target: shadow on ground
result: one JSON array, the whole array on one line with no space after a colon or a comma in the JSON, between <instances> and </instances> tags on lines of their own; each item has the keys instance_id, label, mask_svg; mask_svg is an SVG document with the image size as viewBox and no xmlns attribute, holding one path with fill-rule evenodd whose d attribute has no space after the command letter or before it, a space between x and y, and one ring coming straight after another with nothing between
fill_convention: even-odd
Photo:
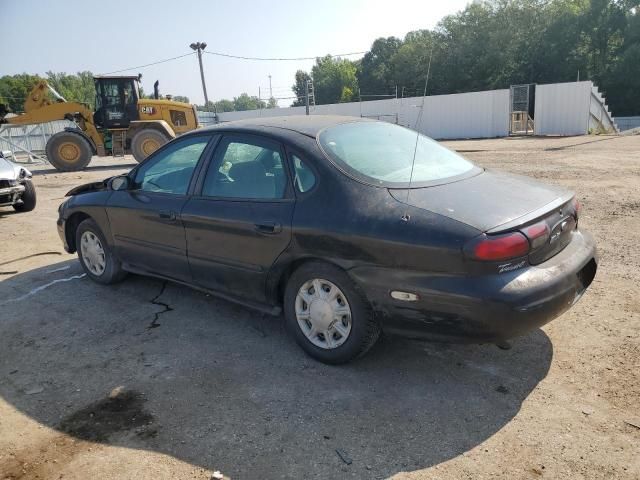
<instances>
[{"instance_id":1,"label":"shadow on ground","mask_svg":"<svg viewBox=\"0 0 640 480\"><path fill-rule=\"evenodd\" d=\"M112 287L98 286L83 276L77 260L69 260L12 276L0 283L0 396L33 420L85 440L161 452L202 467L219 470L233 478L382 478L398 472L425 468L456 457L488 439L516 415L527 396L546 375L554 352L547 336L540 330L514 342L513 350L502 351L493 346L450 346L386 338L363 359L342 367L325 366L307 358L285 333L282 318L266 317L184 287L134 275Z\"/></svg>"}]
</instances>

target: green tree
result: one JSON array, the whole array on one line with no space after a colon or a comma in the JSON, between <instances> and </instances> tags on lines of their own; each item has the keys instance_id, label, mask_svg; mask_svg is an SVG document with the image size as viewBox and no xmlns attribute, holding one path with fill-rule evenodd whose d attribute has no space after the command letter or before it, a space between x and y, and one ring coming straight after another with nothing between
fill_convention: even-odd
<instances>
[{"instance_id":1,"label":"green tree","mask_svg":"<svg viewBox=\"0 0 640 480\"><path fill-rule=\"evenodd\" d=\"M235 105L233 101L231 100L226 99L222 99L216 102L215 103L216 111L219 113L233 111L235 111Z\"/></svg>"},{"instance_id":2,"label":"green tree","mask_svg":"<svg viewBox=\"0 0 640 480\"><path fill-rule=\"evenodd\" d=\"M177 95L175 96L173 96L172 100L179 102L188 103L190 103L189 98L185 96Z\"/></svg>"},{"instance_id":3,"label":"green tree","mask_svg":"<svg viewBox=\"0 0 640 480\"><path fill-rule=\"evenodd\" d=\"M262 100L255 96L250 96L246 93L242 93L239 97L234 97L233 104L234 102L234 110L237 111L255 110L257 109L266 108L266 103Z\"/></svg>"},{"instance_id":4,"label":"green tree","mask_svg":"<svg viewBox=\"0 0 640 480\"><path fill-rule=\"evenodd\" d=\"M292 87L292 90L296 98L292 104L292 106L305 106L305 96L306 88L305 86L307 81L311 80L311 76L306 72L301 70L297 70L295 76L295 83Z\"/></svg>"},{"instance_id":5,"label":"green tree","mask_svg":"<svg viewBox=\"0 0 640 480\"><path fill-rule=\"evenodd\" d=\"M266 108L270 108L270 109L274 108L278 108L278 103L276 99L274 97L270 97L267 102Z\"/></svg>"},{"instance_id":6,"label":"green tree","mask_svg":"<svg viewBox=\"0 0 640 480\"><path fill-rule=\"evenodd\" d=\"M396 83L396 78L394 69L395 65L393 59L403 44L402 40L395 37L390 37L386 38L379 38L374 41L369 51L367 52L359 63L357 71L357 77L359 86L363 94L387 94L395 89Z\"/></svg>"},{"instance_id":7,"label":"green tree","mask_svg":"<svg viewBox=\"0 0 640 480\"><path fill-rule=\"evenodd\" d=\"M68 101L73 101L88 104L91 108L95 108L95 90L93 78L93 74L89 71L79 72L76 74L56 73L49 71L46 74L49 85L53 88Z\"/></svg>"},{"instance_id":8,"label":"green tree","mask_svg":"<svg viewBox=\"0 0 640 480\"><path fill-rule=\"evenodd\" d=\"M9 109L16 113L23 112L23 105L28 95L35 85L42 78L37 75L30 75L25 73L16 75L8 75L0 77L0 103L6 104Z\"/></svg>"},{"instance_id":9,"label":"green tree","mask_svg":"<svg viewBox=\"0 0 640 480\"><path fill-rule=\"evenodd\" d=\"M356 67L353 61L345 59L328 56L316 59L316 63L312 69L311 76L313 80L315 99L316 104L327 104L352 101L356 97L357 99L358 84L356 74Z\"/></svg>"}]
</instances>

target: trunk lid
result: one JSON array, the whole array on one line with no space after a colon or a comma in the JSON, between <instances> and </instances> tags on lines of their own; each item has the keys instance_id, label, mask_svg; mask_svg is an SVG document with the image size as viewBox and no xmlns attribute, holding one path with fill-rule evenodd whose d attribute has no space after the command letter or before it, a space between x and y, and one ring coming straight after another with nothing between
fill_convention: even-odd
<instances>
[{"instance_id":1,"label":"trunk lid","mask_svg":"<svg viewBox=\"0 0 640 480\"><path fill-rule=\"evenodd\" d=\"M574 194L561 187L545 184L527 177L495 171L486 170L476 176L448 184L422 188L411 189L408 202L411 206L424 209L453 219L471 226L483 232L496 233L512 229L538 218L570 201ZM390 194L398 201L406 203L407 189L389 189Z\"/></svg>"},{"instance_id":2,"label":"trunk lid","mask_svg":"<svg viewBox=\"0 0 640 480\"><path fill-rule=\"evenodd\" d=\"M572 201L574 194L564 188L545 184L530 178L501 172L485 171L479 175L453 183L431 187L413 189L410 194L408 203L412 206L431 211L469 225L489 235L515 231L521 231L529 240L532 247L528 255L530 264L539 264L552 257L563 249L571 240L571 233L577 228L578 214ZM543 243L538 244L528 235L529 231L526 227L539 226L546 223L547 233ZM402 190L389 190L392 196L400 202L407 202L407 189Z\"/></svg>"}]
</instances>

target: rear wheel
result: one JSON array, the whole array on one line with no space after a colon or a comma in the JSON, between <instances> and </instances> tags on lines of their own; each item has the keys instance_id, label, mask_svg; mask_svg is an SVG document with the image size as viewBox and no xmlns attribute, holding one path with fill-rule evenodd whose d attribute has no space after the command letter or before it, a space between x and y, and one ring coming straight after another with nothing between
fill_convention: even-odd
<instances>
[{"instance_id":1,"label":"rear wheel","mask_svg":"<svg viewBox=\"0 0 640 480\"><path fill-rule=\"evenodd\" d=\"M48 160L57 170L64 171L76 171L84 169L90 163L92 156L92 149L90 143L82 136L76 133L67 131L55 133L48 141L45 148Z\"/></svg>"},{"instance_id":2,"label":"rear wheel","mask_svg":"<svg viewBox=\"0 0 640 480\"><path fill-rule=\"evenodd\" d=\"M36 190L31 180L27 180L24 182L25 190L21 197L22 203L14 204L13 207L17 212L26 212L31 211L35 208L36 204Z\"/></svg>"},{"instance_id":3,"label":"rear wheel","mask_svg":"<svg viewBox=\"0 0 640 480\"><path fill-rule=\"evenodd\" d=\"M113 253L100 229L94 220L89 218L81 222L76 231L76 235L75 239L78 256L85 273L93 280L99 283L106 284L110 284L115 283L121 280L126 276L126 272L122 268L120 262L116 259Z\"/></svg>"},{"instance_id":4,"label":"rear wheel","mask_svg":"<svg viewBox=\"0 0 640 480\"><path fill-rule=\"evenodd\" d=\"M163 145L169 141L169 138L161 132L154 129L149 128L138 131L133 137L131 143L131 150L134 157L137 162L141 162Z\"/></svg>"},{"instance_id":5,"label":"rear wheel","mask_svg":"<svg viewBox=\"0 0 640 480\"><path fill-rule=\"evenodd\" d=\"M284 306L286 322L289 330L297 342L310 356L324 363L333 364L345 363L366 353L377 342L381 329L374 317L369 303L355 283L350 279L346 273L334 266L318 262L312 262L304 265L294 272L288 282L285 293Z\"/></svg>"}]
</instances>

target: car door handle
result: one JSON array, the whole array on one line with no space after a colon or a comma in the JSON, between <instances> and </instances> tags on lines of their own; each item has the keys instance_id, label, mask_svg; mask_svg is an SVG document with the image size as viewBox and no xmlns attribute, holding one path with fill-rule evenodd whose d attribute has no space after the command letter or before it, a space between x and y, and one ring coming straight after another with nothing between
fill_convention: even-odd
<instances>
[{"instance_id":1,"label":"car door handle","mask_svg":"<svg viewBox=\"0 0 640 480\"><path fill-rule=\"evenodd\" d=\"M282 232L282 227L280 223L272 222L262 222L254 225L258 232L266 234L274 234Z\"/></svg>"},{"instance_id":2,"label":"car door handle","mask_svg":"<svg viewBox=\"0 0 640 480\"><path fill-rule=\"evenodd\" d=\"M159 217L164 220L171 222L175 222L176 220L176 213L172 211L166 210L163 210L159 211Z\"/></svg>"}]
</instances>

